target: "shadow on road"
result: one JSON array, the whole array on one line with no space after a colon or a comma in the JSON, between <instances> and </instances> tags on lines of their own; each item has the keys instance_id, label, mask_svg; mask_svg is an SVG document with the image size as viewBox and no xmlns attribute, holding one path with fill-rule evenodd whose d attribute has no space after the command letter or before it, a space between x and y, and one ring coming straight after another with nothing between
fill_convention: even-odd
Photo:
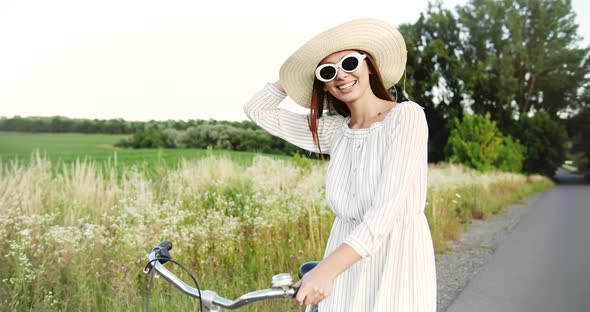
<instances>
[{"instance_id":1,"label":"shadow on road","mask_svg":"<svg viewBox=\"0 0 590 312\"><path fill-rule=\"evenodd\" d=\"M556 173L554 177L554 181L558 184L566 184L570 185L575 184L588 184L589 182L581 175L572 174L561 168L559 168Z\"/></svg>"}]
</instances>

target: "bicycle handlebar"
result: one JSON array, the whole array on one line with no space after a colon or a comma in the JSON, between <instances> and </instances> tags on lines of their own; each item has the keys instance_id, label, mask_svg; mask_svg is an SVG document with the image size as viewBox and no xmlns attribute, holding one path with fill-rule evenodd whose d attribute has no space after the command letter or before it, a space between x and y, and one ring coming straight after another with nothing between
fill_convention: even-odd
<instances>
[{"instance_id":1,"label":"bicycle handlebar","mask_svg":"<svg viewBox=\"0 0 590 312\"><path fill-rule=\"evenodd\" d=\"M172 247L172 243L166 240L160 243L152 249L149 255L149 262L144 271L146 275L153 269L162 277L181 291L190 296L201 299L203 306L212 311L218 311L222 308L229 309L235 309L256 301L278 298L293 298L298 290L293 287L293 278L290 273L281 273L273 276L271 288L249 292L232 301L217 295L214 291L208 290L201 291L199 296L199 290L187 284L162 265L172 258L168 252Z\"/></svg>"}]
</instances>

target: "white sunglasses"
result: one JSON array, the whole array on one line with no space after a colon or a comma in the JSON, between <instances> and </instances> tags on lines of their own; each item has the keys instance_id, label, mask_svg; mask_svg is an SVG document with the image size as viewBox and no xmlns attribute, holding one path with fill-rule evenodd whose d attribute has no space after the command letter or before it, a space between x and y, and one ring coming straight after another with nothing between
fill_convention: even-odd
<instances>
[{"instance_id":1,"label":"white sunglasses","mask_svg":"<svg viewBox=\"0 0 590 312\"><path fill-rule=\"evenodd\" d=\"M343 71L348 73L356 71L360 66L362 62L367 56L358 52L353 52L346 55L341 59L339 63L335 64L323 64L317 67L315 72L316 78L322 82L327 82L331 81L336 78L338 68L342 69Z\"/></svg>"}]
</instances>

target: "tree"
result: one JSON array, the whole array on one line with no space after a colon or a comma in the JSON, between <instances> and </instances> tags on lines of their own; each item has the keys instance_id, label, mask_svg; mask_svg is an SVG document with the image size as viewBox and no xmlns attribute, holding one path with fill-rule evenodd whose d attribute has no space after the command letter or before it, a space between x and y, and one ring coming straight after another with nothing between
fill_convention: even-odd
<instances>
[{"instance_id":1,"label":"tree","mask_svg":"<svg viewBox=\"0 0 590 312\"><path fill-rule=\"evenodd\" d=\"M443 7L441 1L429 5L426 13L421 15L416 23L401 25L400 30L404 37L408 51L407 72L407 91L411 99L425 107L425 112L429 126L429 162L436 162L444 159L444 150L449 134L450 125L448 121L456 117L462 118L463 106L464 82L460 79L463 68L459 58L462 49L460 37L460 29L456 16L449 10ZM395 87L399 90L406 91L403 80Z\"/></svg>"},{"instance_id":2,"label":"tree","mask_svg":"<svg viewBox=\"0 0 590 312\"><path fill-rule=\"evenodd\" d=\"M568 134L572 141L572 153L581 153L584 158L580 160L579 167L580 172L586 175L586 177L590 179L590 107L588 101L584 102L586 106L578 112L578 114L572 117L566 122ZM590 89L585 89L585 98L590 101Z\"/></svg>"},{"instance_id":3,"label":"tree","mask_svg":"<svg viewBox=\"0 0 590 312\"><path fill-rule=\"evenodd\" d=\"M534 110L545 110L551 118L556 119L557 113L577 107L578 89L588 81L585 76L589 69L587 60L588 48L582 49L576 47L579 39L570 0L472 0L467 4L459 9L460 21L464 28L466 37L463 58L469 70L465 77L474 102L473 107L474 112L490 112L502 130L508 129L514 118Z\"/></svg>"},{"instance_id":4,"label":"tree","mask_svg":"<svg viewBox=\"0 0 590 312\"><path fill-rule=\"evenodd\" d=\"M537 173L552 177L555 173L558 167L563 164L566 154L566 144L568 140L567 134L565 130L558 122L551 119L547 113L543 112L537 112L534 116L530 117L526 116L522 116L515 124L512 130L512 135L520 141L526 147L523 169L526 173Z\"/></svg>"}]
</instances>

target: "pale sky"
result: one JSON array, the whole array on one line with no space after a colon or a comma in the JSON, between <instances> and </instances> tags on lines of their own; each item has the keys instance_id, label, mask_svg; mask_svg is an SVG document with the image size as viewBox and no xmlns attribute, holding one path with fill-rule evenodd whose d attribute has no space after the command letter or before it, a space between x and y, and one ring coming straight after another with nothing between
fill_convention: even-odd
<instances>
[{"instance_id":1,"label":"pale sky","mask_svg":"<svg viewBox=\"0 0 590 312\"><path fill-rule=\"evenodd\" d=\"M270 0L193 1L113 0L89 1L46 1L0 0L0 116L48 116L59 115L74 118L123 118L129 120L204 119L245 120L242 105L266 83L278 79L278 71L283 61L302 44L321 31L353 18L366 17L380 18L396 26L415 22L421 12L425 12L429 0L359 0L329 1L307 0L290 1ZM573 5L585 44L590 42L590 3L586 0L574 0ZM445 0L445 4L449 9L467 0ZM285 107L296 110L297 106L286 100Z\"/></svg>"}]
</instances>

